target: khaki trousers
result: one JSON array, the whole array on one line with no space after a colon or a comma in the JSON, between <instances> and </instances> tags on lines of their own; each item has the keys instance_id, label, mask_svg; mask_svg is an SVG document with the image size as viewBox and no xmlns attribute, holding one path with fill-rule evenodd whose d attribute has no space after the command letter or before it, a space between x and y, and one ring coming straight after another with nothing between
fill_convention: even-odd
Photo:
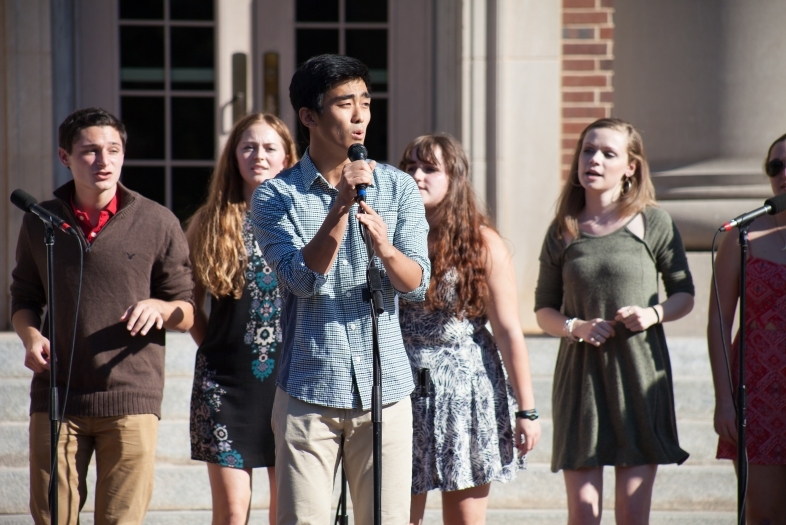
<instances>
[{"instance_id":1,"label":"khaki trousers","mask_svg":"<svg viewBox=\"0 0 786 525\"><path fill-rule=\"evenodd\" d=\"M356 525L371 525L373 521L374 490L373 486L372 431L371 412L358 409L339 409L310 404L292 397L279 388L276 393L272 416L272 423L276 445L276 479L278 488L277 509L277 525L324 525L333 522L331 507L338 503L332 500L334 480L340 460L342 435L344 439L343 457ZM388 525L404 525L409 523L412 462L412 412L410 398L406 398L383 408L382 448L382 523Z\"/></svg>"},{"instance_id":2,"label":"khaki trousers","mask_svg":"<svg viewBox=\"0 0 786 525\"><path fill-rule=\"evenodd\" d=\"M154 465L158 425L158 416L147 414L115 417L84 417L66 416L63 421L58 446L58 521L60 525L74 525L78 523L79 512L84 506L88 493L86 479L89 464L94 451L96 456L95 525L130 525L142 523L152 496L154 477ZM48 498L48 485L50 477L50 422L48 413L32 413L29 429L30 449L30 509L36 525L50 525Z\"/></svg>"}]
</instances>

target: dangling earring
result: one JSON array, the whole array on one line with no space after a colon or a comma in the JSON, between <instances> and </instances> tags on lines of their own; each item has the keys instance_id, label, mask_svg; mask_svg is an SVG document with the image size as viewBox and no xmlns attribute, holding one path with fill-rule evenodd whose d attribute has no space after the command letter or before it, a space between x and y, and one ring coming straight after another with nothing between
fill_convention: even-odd
<instances>
[{"instance_id":1,"label":"dangling earring","mask_svg":"<svg viewBox=\"0 0 786 525\"><path fill-rule=\"evenodd\" d=\"M627 194L630 190L632 186L632 177L624 177L623 181L621 194L623 195Z\"/></svg>"}]
</instances>

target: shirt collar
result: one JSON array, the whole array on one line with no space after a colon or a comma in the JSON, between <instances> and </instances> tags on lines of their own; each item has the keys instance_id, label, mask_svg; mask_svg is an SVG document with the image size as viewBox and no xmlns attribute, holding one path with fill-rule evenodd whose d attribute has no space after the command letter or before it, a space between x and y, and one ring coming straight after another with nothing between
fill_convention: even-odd
<instances>
[{"instance_id":1,"label":"shirt collar","mask_svg":"<svg viewBox=\"0 0 786 525\"><path fill-rule=\"evenodd\" d=\"M108 212L111 217L116 214L119 207L119 196L117 191L108 204L99 211L104 211ZM71 198L71 206L76 216L85 215L88 213L84 209L80 208L78 204L75 199L75 193L72 193Z\"/></svg>"},{"instance_id":2,"label":"shirt collar","mask_svg":"<svg viewBox=\"0 0 786 525\"><path fill-rule=\"evenodd\" d=\"M300 163L301 178L306 188L310 188L315 181L319 178L321 178L327 183L326 179L320 174L310 157L309 152L309 148L307 148L301 158Z\"/></svg>"},{"instance_id":3,"label":"shirt collar","mask_svg":"<svg viewBox=\"0 0 786 525\"><path fill-rule=\"evenodd\" d=\"M318 170L311 159L309 153L309 149L308 146L300 160L301 179L306 188L310 188L317 179L322 179L329 188L330 184ZM372 182L369 186L374 187L373 179Z\"/></svg>"}]
</instances>

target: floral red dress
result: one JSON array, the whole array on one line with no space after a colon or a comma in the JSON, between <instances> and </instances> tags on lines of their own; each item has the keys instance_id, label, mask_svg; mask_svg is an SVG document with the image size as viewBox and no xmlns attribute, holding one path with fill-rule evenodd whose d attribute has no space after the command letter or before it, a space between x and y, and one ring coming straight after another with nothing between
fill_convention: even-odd
<instances>
[{"instance_id":1,"label":"floral red dress","mask_svg":"<svg viewBox=\"0 0 786 525\"><path fill-rule=\"evenodd\" d=\"M786 465L786 266L768 260L751 257L748 262L746 276L746 323L745 376L747 396L747 449L749 463L764 465ZM737 459L737 446L719 439L717 459ZM732 347L732 379L736 398L739 370L738 354L739 332Z\"/></svg>"}]
</instances>

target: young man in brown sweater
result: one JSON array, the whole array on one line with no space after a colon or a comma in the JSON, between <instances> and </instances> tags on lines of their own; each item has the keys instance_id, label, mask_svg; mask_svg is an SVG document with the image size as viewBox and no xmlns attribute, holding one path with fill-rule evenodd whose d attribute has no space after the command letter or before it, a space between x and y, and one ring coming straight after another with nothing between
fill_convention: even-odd
<instances>
[{"instance_id":1,"label":"young man in brown sweater","mask_svg":"<svg viewBox=\"0 0 786 525\"><path fill-rule=\"evenodd\" d=\"M165 328L186 332L193 323L192 281L186 240L176 217L168 210L119 184L127 136L123 124L108 112L94 108L75 111L59 127L59 160L71 170L74 180L55 190L53 199L40 205L72 224L91 250L84 254L84 277L77 321L73 363L71 353L79 271L79 242L56 229L55 258L55 295L57 303L55 327L60 410L64 410L58 448L59 524L75 524L87 497L86 476L91 456L96 453L95 524L142 523L152 495L154 460L164 381ZM30 213L25 215L19 237L12 283L12 322L25 347L25 365L34 372L31 388L30 455L30 508L35 524L50 524L47 493L50 474L49 417L49 337L46 321L41 318L47 299L47 273L43 223ZM65 388L69 369L72 374L67 398Z\"/></svg>"}]
</instances>

